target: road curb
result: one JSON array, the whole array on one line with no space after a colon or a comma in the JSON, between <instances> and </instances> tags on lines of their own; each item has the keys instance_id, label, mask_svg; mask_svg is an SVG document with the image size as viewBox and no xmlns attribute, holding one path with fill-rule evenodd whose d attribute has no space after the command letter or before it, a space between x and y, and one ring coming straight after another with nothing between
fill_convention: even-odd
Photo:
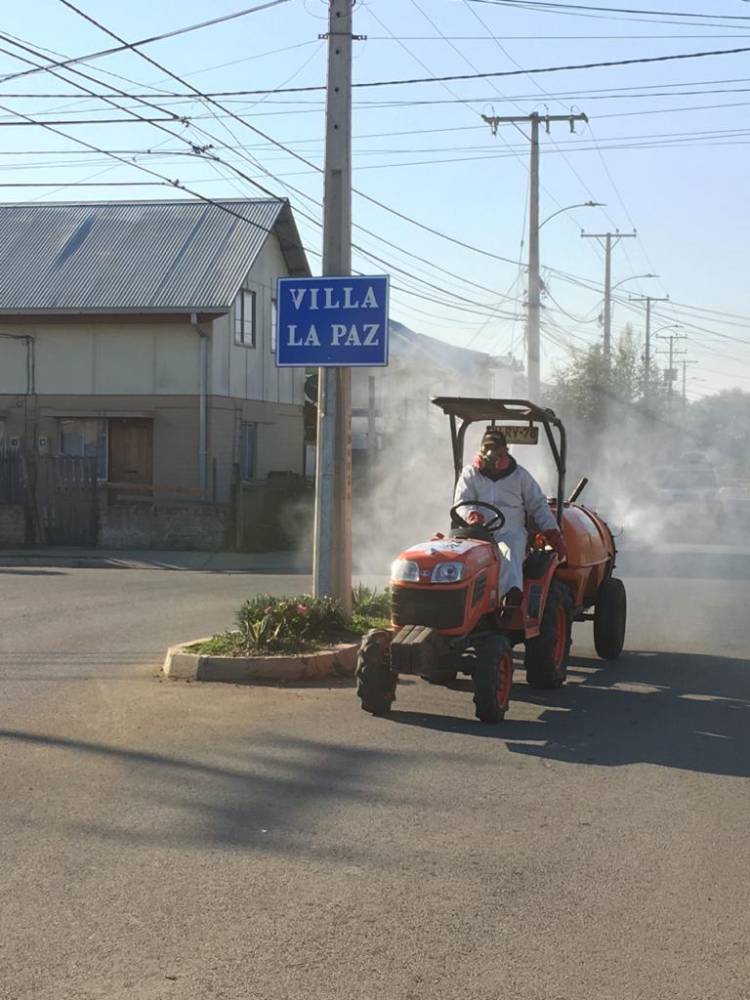
<instances>
[{"instance_id":1,"label":"road curb","mask_svg":"<svg viewBox=\"0 0 750 1000\"><path fill-rule=\"evenodd\" d=\"M167 651L163 668L164 675L172 679L240 684L251 684L255 682L274 682L281 683L315 681L332 676L353 676L355 669L359 644L341 644L330 649L308 654L292 656L240 657L216 656L187 652L188 648L207 639L191 639L191 641L170 647Z\"/></svg>"}]
</instances>

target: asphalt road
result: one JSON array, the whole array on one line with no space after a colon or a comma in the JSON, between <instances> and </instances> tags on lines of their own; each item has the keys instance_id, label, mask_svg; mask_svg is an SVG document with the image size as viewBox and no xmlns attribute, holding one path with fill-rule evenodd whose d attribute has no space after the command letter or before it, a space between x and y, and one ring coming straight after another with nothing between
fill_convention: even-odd
<instances>
[{"instance_id":1,"label":"asphalt road","mask_svg":"<svg viewBox=\"0 0 750 1000\"><path fill-rule=\"evenodd\" d=\"M750 996L750 837L750 701L749 556L689 551L660 559L625 560L631 619L627 655L610 667L593 658L589 624L576 628L570 684L555 693L530 692L520 672L510 713L501 728L475 723L467 684L448 689L403 682L392 717L375 720L359 710L351 685L286 690L160 681L158 666L167 644L226 626L241 596L257 591L300 592L308 579L207 573L89 569L0 569L0 996L5 1000L279 1000L667 1000L739 1000Z\"/></svg>"}]
</instances>

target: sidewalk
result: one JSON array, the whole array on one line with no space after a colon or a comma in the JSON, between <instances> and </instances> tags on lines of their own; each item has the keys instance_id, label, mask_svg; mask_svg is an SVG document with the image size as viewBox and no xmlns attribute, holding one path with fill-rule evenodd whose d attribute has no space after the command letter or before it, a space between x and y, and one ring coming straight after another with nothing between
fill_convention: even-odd
<instances>
[{"instance_id":1,"label":"sidewalk","mask_svg":"<svg viewBox=\"0 0 750 1000\"><path fill-rule=\"evenodd\" d=\"M261 573L306 574L311 572L312 558L311 553L285 552L270 552L258 553L134 550L116 550L56 547L0 550L0 567L39 567L94 568L189 571L227 573Z\"/></svg>"}]
</instances>

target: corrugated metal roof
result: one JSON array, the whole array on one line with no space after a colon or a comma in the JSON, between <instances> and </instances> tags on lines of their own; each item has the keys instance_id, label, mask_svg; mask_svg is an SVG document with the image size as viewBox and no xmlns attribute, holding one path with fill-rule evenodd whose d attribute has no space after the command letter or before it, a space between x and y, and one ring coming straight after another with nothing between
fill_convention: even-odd
<instances>
[{"instance_id":1,"label":"corrugated metal roof","mask_svg":"<svg viewBox=\"0 0 750 1000\"><path fill-rule=\"evenodd\" d=\"M236 199L210 203L199 201L167 201L10 204L0 205L0 314L39 313L227 311L271 230L277 234L291 275L309 275L310 271L288 203L281 200Z\"/></svg>"}]
</instances>

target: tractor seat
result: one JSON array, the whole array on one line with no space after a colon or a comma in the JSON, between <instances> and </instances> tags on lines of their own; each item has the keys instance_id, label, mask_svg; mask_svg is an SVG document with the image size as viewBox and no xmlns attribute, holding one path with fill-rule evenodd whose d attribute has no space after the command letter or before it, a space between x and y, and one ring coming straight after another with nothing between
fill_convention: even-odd
<instances>
[{"instance_id":1,"label":"tractor seat","mask_svg":"<svg viewBox=\"0 0 750 1000\"><path fill-rule=\"evenodd\" d=\"M527 557L524 563L524 578L536 579L542 576L545 572L554 553L552 550L548 551L535 549Z\"/></svg>"}]
</instances>

